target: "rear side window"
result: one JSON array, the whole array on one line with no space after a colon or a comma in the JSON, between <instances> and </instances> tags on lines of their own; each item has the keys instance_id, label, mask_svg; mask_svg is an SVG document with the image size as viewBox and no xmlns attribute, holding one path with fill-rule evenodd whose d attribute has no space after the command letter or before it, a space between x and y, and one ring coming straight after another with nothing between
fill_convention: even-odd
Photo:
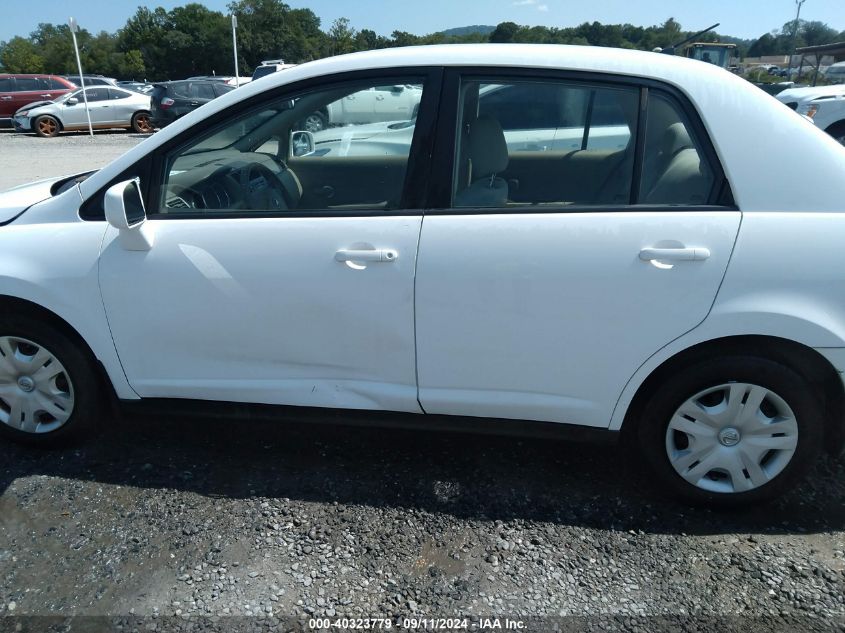
<instances>
[{"instance_id":1,"label":"rear side window","mask_svg":"<svg viewBox=\"0 0 845 633\"><path fill-rule=\"evenodd\" d=\"M716 178L712 167L708 162L688 117L673 99L656 91L650 91L647 115L643 164L639 200L640 204L702 205L711 200Z\"/></svg>"},{"instance_id":2,"label":"rear side window","mask_svg":"<svg viewBox=\"0 0 845 633\"><path fill-rule=\"evenodd\" d=\"M54 90L65 90L69 89L69 87L56 78L51 78L47 81L49 81L49 89Z\"/></svg>"},{"instance_id":3,"label":"rear side window","mask_svg":"<svg viewBox=\"0 0 845 633\"><path fill-rule=\"evenodd\" d=\"M205 84L196 83L191 85L191 96L196 98L205 99L214 99L215 97L214 91L211 85Z\"/></svg>"},{"instance_id":4,"label":"rear side window","mask_svg":"<svg viewBox=\"0 0 845 633\"><path fill-rule=\"evenodd\" d=\"M133 95L128 92L121 90L113 88L109 88L111 99L124 99Z\"/></svg>"},{"instance_id":5,"label":"rear side window","mask_svg":"<svg viewBox=\"0 0 845 633\"><path fill-rule=\"evenodd\" d=\"M170 97L179 98L190 98L189 89L191 88L187 82L178 82L169 85L166 89Z\"/></svg>"},{"instance_id":6,"label":"rear side window","mask_svg":"<svg viewBox=\"0 0 845 633\"><path fill-rule=\"evenodd\" d=\"M564 80L504 80L466 81L461 88L463 117L459 128L454 195L454 207L502 207L512 205L628 204L632 184L639 92L636 88L621 88Z\"/></svg>"},{"instance_id":7,"label":"rear side window","mask_svg":"<svg viewBox=\"0 0 845 633\"><path fill-rule=\"evenodd\" d=\"M35 91L40 89L37 79L33 78L25 78L17 77L16 80L16 91L22 92L23 91Z\"/></svg>"},{"instance_id":8,"label":"rear side window","mask_svg":"<svg viewBox=\"0 0 845 633\"><path fill-rule=\"evenodd\" d=\"M213 85L213 89L216 96L221 96L229 92L234 88L225 84L219 83Z\"/></svg>"}]
</instances>

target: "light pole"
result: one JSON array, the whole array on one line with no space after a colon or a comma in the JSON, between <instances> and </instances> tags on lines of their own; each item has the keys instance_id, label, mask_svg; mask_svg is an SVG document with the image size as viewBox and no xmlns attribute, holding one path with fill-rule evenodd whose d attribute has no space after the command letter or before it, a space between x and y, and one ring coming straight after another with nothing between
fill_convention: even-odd
<instances>
[{"instance_id":1,"label":"light pole","mask_svg":"<svg viewBox=\"0 0 845 633\"><path fill-rule=\"evenodd\" d=\"M87 97L87 94L85 90L83 74L76 34L79 27L74 17L69 17L68 22L72 36L75 52L78 68L85 109L89 128L89 134L93 139L93 131Z\"/></svg>"},{"instance_id":2,"label":"light pole","mask_svg":"<svg viewBox=\"0 0 845 633\"><path fill-rule=\"evenodd\" d=\"M795 0L797 5L797 12L791 42L790 49L788 53L789 57L786 81L790 80L792 64L792 53L795 47L795 42L799 26L800 13L803 3L807 0Z\"/></svg>"},{"instance_id":3,"label":"light pole","mask_svg":"<svg viewBox=\"0 0 845 633\"><path fill-rule=\"evenodd\" d=\"M234 55L235 77L236 81L236 87L239 87L239 72L238 65L237 42L236 34L237 24L237 18L235 14L231 14L232 30L233 47Z\"/></svg>"}]
</instances>

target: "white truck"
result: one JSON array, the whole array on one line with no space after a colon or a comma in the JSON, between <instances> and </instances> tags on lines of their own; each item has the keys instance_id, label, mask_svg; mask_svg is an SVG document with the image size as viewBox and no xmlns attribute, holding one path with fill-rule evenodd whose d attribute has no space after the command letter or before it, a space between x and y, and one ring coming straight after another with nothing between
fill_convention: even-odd
<instances>
[{"instance_id":1,"label":"white truck","mask_svg":"<svg viewBox=\"0 0 845 633\"><path fill-rule=\"evenodd\" d=\"M799 113L810 118L820 128L824 130L845 146L845 84L837 84L833 85L788 89L776 95L776 98Z\"/></svg>"}]
</instances>

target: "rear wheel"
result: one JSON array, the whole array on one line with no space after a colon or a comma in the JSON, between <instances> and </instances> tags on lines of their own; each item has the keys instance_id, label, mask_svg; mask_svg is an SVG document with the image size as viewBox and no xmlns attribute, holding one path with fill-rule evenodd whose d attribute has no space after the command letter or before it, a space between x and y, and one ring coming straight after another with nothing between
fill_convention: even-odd
<instances>
[{"instance_id":1,"label":"rear wheel","mask_svg":"<svg viewBox=\"0 0 845 633\"><path fill-rule=\"evenodd\" d=\"M152 124L150 112L138 112L133 115L131 122L132 129L137 133L144 134L148 134L153 132L154 128Z\"/></svg>"},{"instance_id":2,"label":"rear wheel","mask_svg":"<svg viewBox=\"0 0 845 633\"><path fill-rule=\"evenodd\" d=\"M822 409L812 387L802 376L785 366L763 358L738 356L711 360L687 368L671 377L655 394L646 408L638 429L640 447L659 484L665 489L689 502L731 507L769 500L779 496L803 476L821 452L823 432Z\"/></svg>"},{"instance_id":3,"label":"rear wheel","mask_svg":"<svg viewBox=\"0 0 845 633\"><path fill-rule=\"evenodd\" d=\"M58 122L54 117L47 115L42 115L35 120L33 127L37 135L44 137L53 137L57 135L60 129L60 126Z\"/></svg>"},{"instance_id":4,"label":"rear wheel","mask_svg":"<svg viewBox=\"0 0 845 633\"><path fill-rule=\"evenodd\" d=\"M14 440L32 444L51 445L78 438L94 428L99 408L99 385L92 358L62 332L45 323L37 321L37 317L27 318L22 315L2 315L0 319L0 434Z\"/></svg>"}]
</instances>

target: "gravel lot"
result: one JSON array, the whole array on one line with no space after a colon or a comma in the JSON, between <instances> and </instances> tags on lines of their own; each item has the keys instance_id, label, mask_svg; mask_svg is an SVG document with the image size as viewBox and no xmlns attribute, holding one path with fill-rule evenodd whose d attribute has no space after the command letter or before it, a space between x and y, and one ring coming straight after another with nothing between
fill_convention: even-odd
<instances>
[{"instance_id":1,"label":"gravel lot","mask_svg":"<svg viewBox=\"0 0 845 633\"><path fill-rule=\"evenodd\" d=\"M315 426L267 421L221 421L180 417L107 417L98 440L75 450L41 451L0 444L0 617L0 631L307 630L309 616L393 618L394 627L402 629L402 617L467 617L468 630L483 630L480 616L523 621L526 630L640 630L845 631L845 462L826 459L801 489L775 505L732 514L689 509L662 498L622 448L453 434ZM133 134L112 134L41 139L0 133L1 188L45 176L96 167L139 142ZM418 623L415 630L433 630L431 623Z\"/></svg>"},{"instance_id":2,"label":"gravel lot","mask_svg":"<svg viewBox=\"0 0 845 633\"><path fill-rule=\"evenodd\" d=\"M147 136L132 133L120 132L96 132L93 139L86 133L65 133L55 138L40 138L32 134L20 134L8 129L0 129L0 191L21 184L45 178L70 174L101 167L141 142Z\"/></svg>"}]
</instances>

